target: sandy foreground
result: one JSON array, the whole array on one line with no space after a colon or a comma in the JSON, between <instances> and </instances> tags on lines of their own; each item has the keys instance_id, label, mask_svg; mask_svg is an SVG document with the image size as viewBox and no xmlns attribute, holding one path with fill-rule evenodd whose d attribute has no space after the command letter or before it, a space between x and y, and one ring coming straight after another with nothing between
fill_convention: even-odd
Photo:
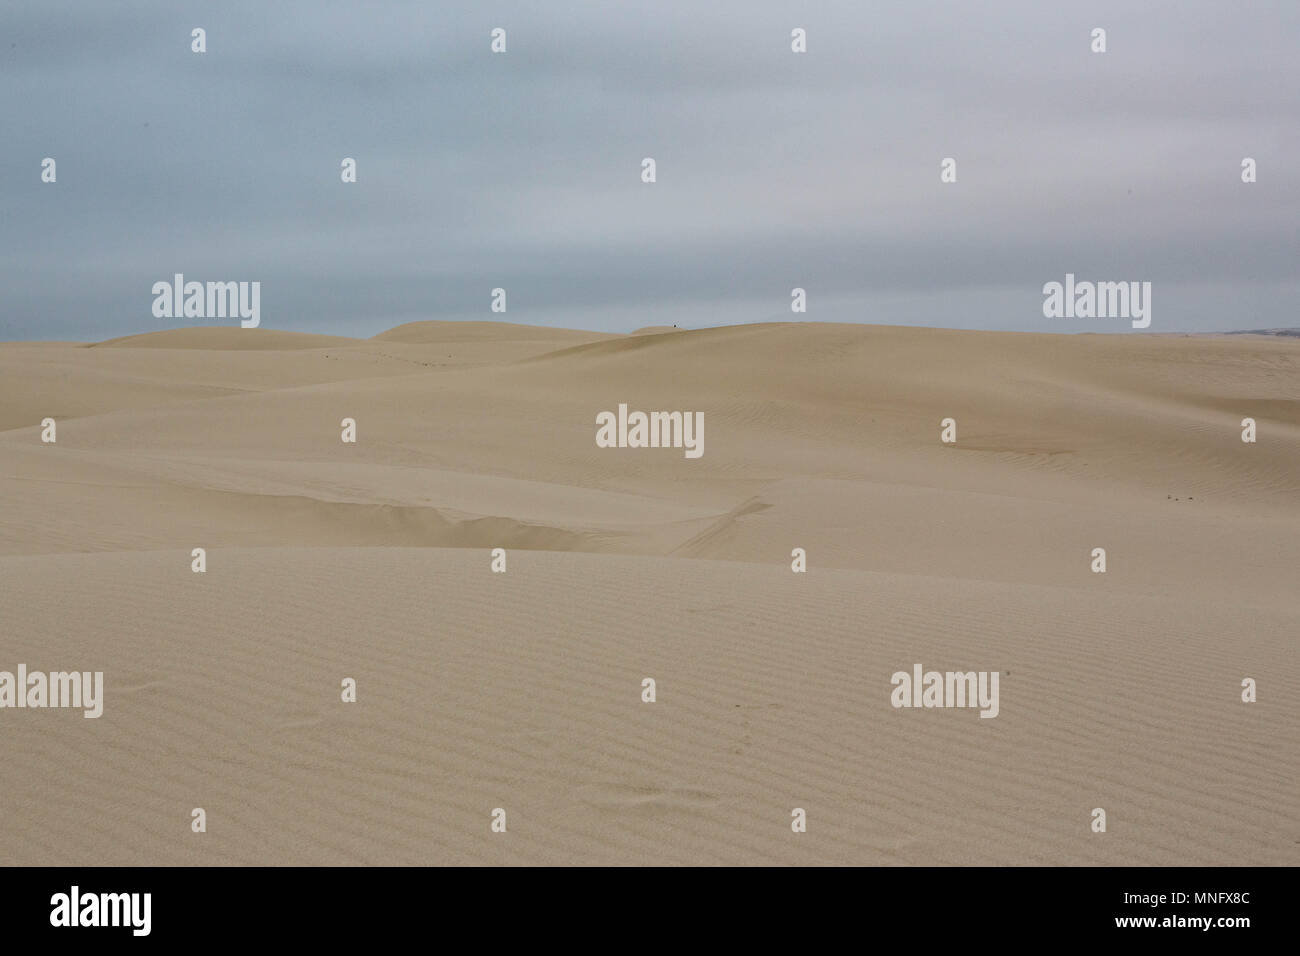
<instances>
[{"instance_id":1,"label":"sandy foreground","mask_svg":"<svg viewBox=\"0 0 1300 956\"><path fill-rule=\"evenodd\" d=\"M159 332L101 343L0 344L0 669L104 671L104 716L67 709L0 709L0 862L7 864L1300 864L1300 342L1268 337L1064 336L845 325L773 324L621 336L494 323L407 324L369 340L220 327ZM595 415L618 408L703 411L705 451L596 447ZM891 674L924 668L1000 674L1000 710L893 708ZM491 548L507 549L507 573L491 572ZM791 573L791 549L806 549L808 573ZM356 419L357 443L340 442L341 419ZM1257 420L1258 442L1241 442L1242 418ZM957 443L939 442L945 417L957 420ZM1094 547L1107 549L1107 573L1090 571ZM806 809L807 833L791 832L791 809ZM1258 702L1242 703L1244 677L1258 680ZM194 547L207 549L207 572L190 571ZM40 422L56 419L57 443L42 443ZM191 832L194 807L206 810L207 833ZM1089 829L1096 807L1107 810L1107 832ZM506 833L489 828L496 807L507 811ZM340 700L346 677L356 679L357 702ZM657 701L641 701L645 677L656 680Z\"/></svg>"}]
</instances>

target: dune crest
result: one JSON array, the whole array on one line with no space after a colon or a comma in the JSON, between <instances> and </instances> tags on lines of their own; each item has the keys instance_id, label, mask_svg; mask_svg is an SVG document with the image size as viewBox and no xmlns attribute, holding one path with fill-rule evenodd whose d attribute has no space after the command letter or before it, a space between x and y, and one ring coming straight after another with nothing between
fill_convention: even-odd
<instances>
[{"instance_id":1,"label":"dune crest","mask_svg":"<svg viewBox=\"0 0 1300 956\"><path fill-rule=\"evenodd\" d=\"M210 326L169 329L116 338L93 344L92 348L207 349L214 350L289 350L334 347L357 344L360 340L346 337L260 328L244 328L214 325Z\"/></svg>"}]
</instances>

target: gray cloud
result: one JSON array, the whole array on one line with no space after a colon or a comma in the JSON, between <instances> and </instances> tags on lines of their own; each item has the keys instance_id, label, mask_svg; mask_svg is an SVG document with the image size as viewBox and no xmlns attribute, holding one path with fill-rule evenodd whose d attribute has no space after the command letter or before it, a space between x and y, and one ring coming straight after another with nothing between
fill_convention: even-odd
<instances>
[{"instance_id":1,"label":"gray cloud","mask_svg":"<svg viewBox=\"0 0 1300 956\"><path fill-rule=\"evenodd\" d=\"M811 320L1073 331L1124 331L1125 322L1043 319L1041 284L1064 277L1152 280L1156 332L1297 325L1300 119L1300 6L1292 2L1064 3L599 2L501 3L134 3L127 9L88 1L6 7L0 19L4 117L1 338L101 338L186 322L152 317L150 286L180 270L195 279L261 279L264 326L367 335L412 318L487 318L490 288L508 288L511 320L618 330L665 322L692 325L787 319L790 287L808 288ZM1242 185L1238 165L1247 154L1259 161L1259 183ZM357 157L360 183L339 183L341 157ZM939 159L957 157L958 183L939 184ZM509 30L509 53L488 52L491 27ZM809 53L789 53L790 28L808 29ZM41 157L57 158L59 183L39 183ZM1109 53L1088 52L1092 27L1108 29ZM639 182L641 157L657 158L659 183ZM209 53L189 52L191 27L207 29Z\"/></svg>"}]
</instances>

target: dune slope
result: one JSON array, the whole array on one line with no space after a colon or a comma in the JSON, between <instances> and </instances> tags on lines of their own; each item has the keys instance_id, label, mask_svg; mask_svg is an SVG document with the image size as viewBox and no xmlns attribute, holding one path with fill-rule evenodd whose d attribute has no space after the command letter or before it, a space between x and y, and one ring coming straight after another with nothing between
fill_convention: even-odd
<instances>
[{"instance_id":1,"label":"dune slope","mask_svg":"<svg viewBox=\"0 0 1300 956\"><path fill-rule=\"evenodd\" d=\"M257 330L175 329L99 344L0 345L0 573L6 668L104 670L105 716L91 721L72 711L0 710L6 859L18 863L977 863L1300 864L1300 682L1295 653L1300 607L1300 342L1259 337L1054 336L869 326L771 324L621 336L496 323L411 323L367 340ZM919 662L928 669L997 671L1001 711L892 708L890 676ZM597 448L595 416L618 407L704 412L704 450ZM489 832L492 808L507 808L507 834ZM1108 810L1108 833L1089 832L1092 808ZM191 808L208 811L208 833L190 833ZM790 832L792 808L808 810L808 833ZM1240 701L1244 677L1259 680L1259 702ZM507 549L508 572L491 572L491 548ZM1107 549L1106 574L1089 570L1095 547ZM345 677L357 680L357 703L339 700ZM45 417L57 419L57 443L40 441ZM790 572L794 548L807 552L808 573ZM195 547L207 549L207 572L189 570ZM939 441L944 418L956 420L956 443ZM340 441L343 419L356 421L356 443ZM1256 420L1257 442L1240 440L1245 417ZM641 702L645 677L657 681L657 701Z\"/></svg>"}]
</instances>

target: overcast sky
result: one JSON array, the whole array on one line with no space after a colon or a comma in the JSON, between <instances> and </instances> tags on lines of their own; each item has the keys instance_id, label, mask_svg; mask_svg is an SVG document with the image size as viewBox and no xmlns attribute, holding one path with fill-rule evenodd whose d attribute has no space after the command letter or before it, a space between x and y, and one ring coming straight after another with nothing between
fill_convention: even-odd
<instances>
[{"instance_id":1,"label":"overcast sky","mask_svg":"<svg viewBox=\"0 0 1300 956\"><path fill-rule=\"evenodd\" d=\"M488 319L620 331L653 324L706 325L796 319L1019 330L1130 332L1124 319L1044 319L1042 285L1073 272L1079 279L1152 281L1152 333L1300 325L1300 2L1181 0L1174 2L751 0L369 2L43 1L0 5L0 289L0 339L99 339L197 322L153 317L151 285L180 271L193 280L261 280L262 327L368 335L411 319ZM790 314L790 289L807 288L808 315ZM489 312L492 287L507 289L508 314ZM506 28L508 53L490 52L491 28ZM806 28L808 53L791 53L790 30ZM357 159L358 183L340 182L342 158ZM641 158L656 158L658 182L641 183ZM957 159L957 183L940 183L942 158ZM1090 52L1092 28L1106 28L1108 53ZM1258 161L1258 183L1241 183L1241 159ZM207 53L190 52L192 28L207 30ZM41 160L57 160L57 184L41 183Z\"/></svg>"}]
</instances>

